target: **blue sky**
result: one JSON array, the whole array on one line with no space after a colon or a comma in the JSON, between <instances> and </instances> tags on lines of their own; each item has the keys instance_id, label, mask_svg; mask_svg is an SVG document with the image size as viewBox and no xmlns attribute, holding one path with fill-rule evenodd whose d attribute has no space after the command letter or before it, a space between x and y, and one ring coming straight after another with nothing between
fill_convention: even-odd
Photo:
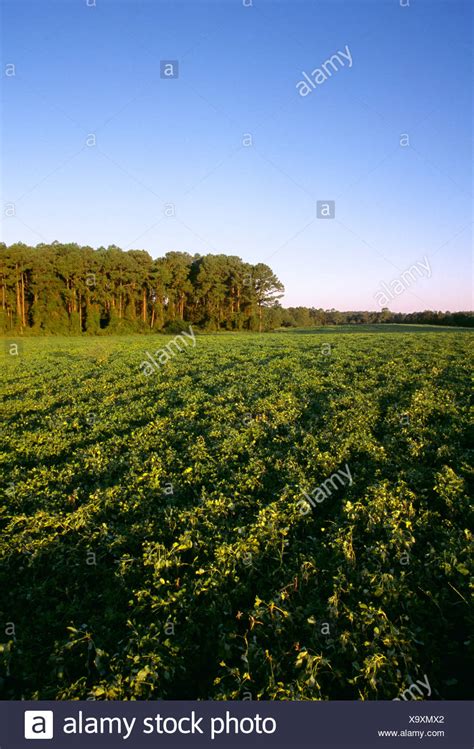
<instances>
[{"instance_id":1,"label":"blue sky","mask_svg":"<svg viewBox=\"0 0 474 749\"><path fill-rule=\"evenodd\" d=\"M345 309L376 309L380 283L391 284L410 266L427 258L431 274L417 279L387 305L393 310L472 309L472 4L465 0L349 0L313 1L223 0L216 2L97 0L69 0L33 2L3 0L3 204L16 214L2 217L2 240L34 244L53 241L147 249L155 258L170 250L234 253L249 262L267 262L287 287L283 304ZM302 98L296 83L346 46L352 57ZM160 79L160 60L179 60L179 79ZM316 200L335 200L335 219L316 218ZM406 132L410 145L400 146L400 138ZM14 64L15 75L6 75L6 66ZM91 133L97 145L85 145Z\"/></svg>"}]
</instances>

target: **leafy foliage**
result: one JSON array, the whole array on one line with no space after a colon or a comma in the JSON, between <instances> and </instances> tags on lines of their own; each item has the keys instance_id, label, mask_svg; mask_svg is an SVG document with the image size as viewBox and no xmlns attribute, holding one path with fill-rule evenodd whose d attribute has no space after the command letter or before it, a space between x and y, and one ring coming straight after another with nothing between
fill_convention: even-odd
<instances>
[{"instance_id":1,"label":"leafy foliage","mask_svg":"<svg viewBox=\"0 0 474 749\"><path fill-rule=\"evenodd\" d=\"M3 396L5 405L0 472L0 587L1 688L3 698L80 699L212 698L217 699L393 699L420 674L428 674L434 698L466 698L471 690L473 616L469 604L472 474L472 439L469 434L469 379L472 363L471 334L461 332L332 334L211 335L198 337L196 347L176 356L152 377L141 377L138 366L143 354L144 338L25 339L21 356L4 356ZM355 478L307 515L300 514L297 500L347 462Z\"/></svg>"}]
</instances>

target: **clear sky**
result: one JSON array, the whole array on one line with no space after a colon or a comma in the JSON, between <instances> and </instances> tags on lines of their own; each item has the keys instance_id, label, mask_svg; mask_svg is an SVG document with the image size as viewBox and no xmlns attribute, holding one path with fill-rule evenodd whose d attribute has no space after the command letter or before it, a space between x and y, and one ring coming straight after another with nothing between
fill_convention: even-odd
<instances>
[{"instance_id":1,"label":"clear sky","mask_svg":"<svg viewBox=\"0 0 474 749\"><path fill-rule=\"evenodd\" d=\"M379 309L376 297L382 282L399 291L388 304L391 310L472 309L472 3L468 0L256 0L182 1L95 0L3 0L3 241L33 244L54 241L145 249L155 258L170 250L234 254L249 262L267 262L287 287L283 304L345 309ZM429 267L403 290L395 283L403 271L419 262ZM161 60L179 60L179 78L160 78ZM317 200L335 200L335 219L317 218ZM316 85L313 72L338 52L345 52L324 77ZM306 72L314 86L302 97L296 85Z\"/></svg>"}]
</instances>

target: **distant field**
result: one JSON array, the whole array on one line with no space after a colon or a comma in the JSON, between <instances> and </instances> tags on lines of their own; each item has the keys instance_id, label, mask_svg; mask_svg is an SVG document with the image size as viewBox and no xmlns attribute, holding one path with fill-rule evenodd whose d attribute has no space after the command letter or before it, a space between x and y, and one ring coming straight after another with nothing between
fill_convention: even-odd
<instances>
[{"instance_id":1,"label":"distant field","mask_svg":"<svg viewBox=\"0 0 474 749\"><path fill-rule=\"evenodd\" d=\"M466 699L472 696L473 615L470 603L470 500L473 484L469 404L473 358L472 333L440 327L379 325L257 334L196 335L177 351L172 338L159 335L122 337L31 338L3 340L1 391L3 411L0 463L0 696L4 699L116 699L395 699L419 679L427 686L421 697Z\"/></svg>"}]
</instances>

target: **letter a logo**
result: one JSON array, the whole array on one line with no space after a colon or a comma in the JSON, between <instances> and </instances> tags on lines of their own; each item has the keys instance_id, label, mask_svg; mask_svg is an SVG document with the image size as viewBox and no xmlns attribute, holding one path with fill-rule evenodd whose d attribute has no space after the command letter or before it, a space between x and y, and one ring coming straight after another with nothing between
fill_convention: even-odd
<instances>
[{"instance_id":1,"label":"letter a logo","mask_svg":"<svg viewBox=\"0 0 474 749\"><path fill-rule=\"evenodd\" d=\"M53 711L27 710L24 714L24 735L25 739L53 739Z\"/></svg>"}]
</instances>

